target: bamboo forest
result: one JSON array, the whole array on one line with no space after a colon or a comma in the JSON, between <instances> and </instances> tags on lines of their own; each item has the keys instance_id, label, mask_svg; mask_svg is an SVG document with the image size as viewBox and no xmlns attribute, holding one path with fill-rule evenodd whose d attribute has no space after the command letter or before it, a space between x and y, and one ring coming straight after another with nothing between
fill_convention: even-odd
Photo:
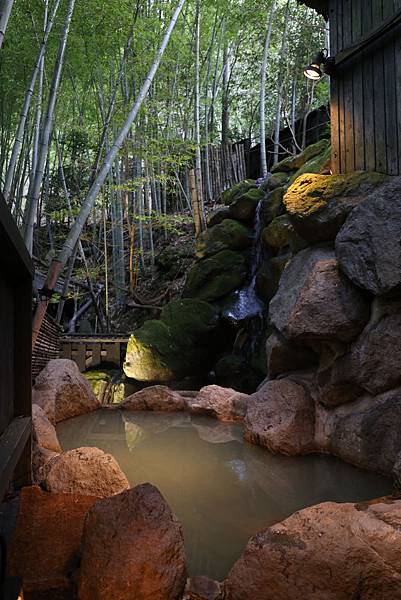
<instances>
[{"instance_id":1,"label":"bamboo forest","mask_svg":"<svg viewBox=\"0 0 401 600\"><path fill-rule=\"evenodd\" d=\"M401 0L0 0L0 600L401 600L401 368Z\"/></svg>"}]
</instances>

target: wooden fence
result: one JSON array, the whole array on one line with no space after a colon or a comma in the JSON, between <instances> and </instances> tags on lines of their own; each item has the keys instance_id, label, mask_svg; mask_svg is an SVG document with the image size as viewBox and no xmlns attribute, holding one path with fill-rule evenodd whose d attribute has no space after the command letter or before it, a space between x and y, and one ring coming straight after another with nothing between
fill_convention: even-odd
<instances>
[{"instance_id":1,"label":"wooden fence","mask_svg":"<svg viewBox=\"0 0 401 600\"><path fill-rule=\"evenodd\" d=\"M32 356L32 377L34 381L37 376L45 367L50 360L59 358L60 354L60 340L62 332L62 327L47 313L42 323Z\"/></svg>"},{"instance_id":2,"label":"wooden fence","mask_svg":"<svg viewBox=\"0 0 401 600\"><path fill-rule=\"evenodd\" d=\"M99 367L103 364L115 365L117 368L121 368L125 359L125 354L129 336L109 335L93 335L71 334L62 336L60 341L61 345L61 357L76 361L81 373L90 368Z\"/></svg>"},{"instance_id":3,"label":"wooden fence","mask_svg":"<svg viewBox=\"0 0 401 600\"><path fill-rule=\"evenodd\" d=\"M242 180L246 179L246 168L245 145L244 141L236 144L219 146L210 145L207 150L203 150L202 171L203 184L206 196L209 188L212 199L217 199L223 191L231 187ZM206 160L207 151L210 159ZM206 168L209 163L209 169Z\"/></svg>"}]
</instances>

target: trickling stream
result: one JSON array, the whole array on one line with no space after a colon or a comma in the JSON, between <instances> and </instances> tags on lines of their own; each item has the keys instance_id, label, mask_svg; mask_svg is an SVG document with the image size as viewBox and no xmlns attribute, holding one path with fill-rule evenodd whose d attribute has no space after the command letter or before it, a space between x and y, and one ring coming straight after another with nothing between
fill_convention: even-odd
<instances>
[{"instance_id":1,"label":"trickling stream","mask_svg":"<svg viewBox=\"0 0 401 600\"><path fill-rule=\"evenodd\" d=\"M313 456L292 458L272 455L264 449L242 442L242 426L218 422L206 417L192 417L184 413L138 413L99 411L60 423L57 428L60 441L65 450L83 446L96 446L114 455L132 485L149 482L157 486L183 525L190 575L203 575L222 580L243 551L248 540L253 534L305 507L325 501L345 502L366 500L389 494L392 487L390 481L378 475L360 470L330 456Z\"/></svg>"},{"instance_id":2,"label":"trickling stream","mask_svg":"<svg viewBox=\"0 0 401 600\"><path fill-rule=\"evenodd\" d=\"M255 241L251 255L251 265L250 280L248 284L236 292L236 297L232 305L224 314L225 317L237 322L243 321L259 315L264 312L266 307L257 294L256 285L257 271L263 259L264 249L264 243L261 235L263 228L263 215L264 201L263 199L258 202L256 211L254 228L255 232Z\"/></svg>"}]
</instances>

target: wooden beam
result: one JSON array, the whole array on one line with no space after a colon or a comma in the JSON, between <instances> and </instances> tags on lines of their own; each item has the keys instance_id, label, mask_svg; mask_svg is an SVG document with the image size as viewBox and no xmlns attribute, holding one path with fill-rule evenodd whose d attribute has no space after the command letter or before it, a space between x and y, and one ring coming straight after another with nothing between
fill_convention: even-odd
<instances>
[{"instance_id":1,"label":"wooden beam","mask_svg":"<svg viewBox=\"0 0 401 600\"><path fill-rule=\"evenodd\" d=\"M20 417L14 419L9 425L0 438L0 497L2 499L15 470L18 466L19 460L26 446L31 434L31 417Z\"/></svg>"},{"instance_id":2,"label":"wooden beam","mask_svg":"<svg viewBox=\"0 0 401 600\"><path fill-rule=\"evenodd\" d=\"M335 69L343 68L347 63L356 58L360 59L362 53L368 52L370 53L374 51L378 45L383 46L390 38L395 36L398 30L401 26L401 8L392 15L386 19L378 26L373 29L356 42L339 53L335 57Z\"/></svg>"}]
</instances>

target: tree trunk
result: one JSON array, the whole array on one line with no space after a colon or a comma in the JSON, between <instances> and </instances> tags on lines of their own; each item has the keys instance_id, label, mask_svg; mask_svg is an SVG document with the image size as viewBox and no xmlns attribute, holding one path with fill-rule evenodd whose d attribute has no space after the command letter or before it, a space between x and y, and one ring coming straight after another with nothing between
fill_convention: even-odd
<instances>
[{"instance_id":1,"label":"tree trunk","mask_svg":"<svg viewBox=\"0 0 401 600\"><path fill-rule=\"evenodd\" d=\"M53 129L54 112L60 83L69 30L76 0L70 0L59 46L48 103L46 115L42 132L40 138L36 169L28 194L28 210L27 221L25 225L24 240L29 251L32 255L33 245L33 233L36 209L40 194L40 191L43 178L46 159Z\"/></svg>"},{"instance_id":2,"label":"tree trunk","mask_svg":"<svg viewBox=\"0 0 401 600\"><path fill-rule=\"evenodd\" d=\"M15 168L24 135L26 123L37 77L39 73L43 58L45 54L48 38L53 26L60 2L60 0L55 0L52 14L48 22L40 48L36 62L31 74L31 79L28 88L26 92L18 126L9 163L6 173L3 191L4 198L8 201L12 184Z\"/></svg>"},{"instance_id":3,"label":"tree trunk","mask_svg":"<svg viewBox=\"0 0 401 600\"><path fill-rule=\"evenodd\" d=\"M1 0L0 3L0 49L2 46L8 22L11 12L13 6L14 0Z\"/></svg>"},{"instance_id":4,"label":"tree trunk","mask_svg":"<svg viewBox=\"0 0 401 600\"><path fill-rule=\"evenodd\" d=\"M280 132L282 103L282 97L284 81L286 58L286 45L288 33L289 17L290 0L287 0L284 20L284 30L282 36L282 43L280 53L280 68L277 92L276 114L275 119L274 138L274 156L273 165L277 164L279 160Z\"/></svg>"},{"instance_id":5,"label":"tree trunk","mask_svg":"<svg viewBox=\"0 0 401 600\"><path fill-rule=\"evenodd\" d=\"M268 21L264 49L263 58L261 68L260 104L260 143L261 175L263 178L267 176L268 170L266 151L266 113L265 115L266 95L267 69L270 47L272 30L276 7L276 0L273 0Z\"/></svg>"},{"instance_id":6,"label":"tree trunk","mask_svg":"<svg viewBox=\"0 0 401 600\"><path fill-rule=\"evenodd\" d=\"M201 154L200 112L200 0L197 0L196 7L196 19L195 48L195 120L195 142L196 146L195 157L195 179L197 195L197 200L200 212L200 222L203 231L206 228L204 214L203 189L202 173Z\"/></svg>"}]
</instances>

